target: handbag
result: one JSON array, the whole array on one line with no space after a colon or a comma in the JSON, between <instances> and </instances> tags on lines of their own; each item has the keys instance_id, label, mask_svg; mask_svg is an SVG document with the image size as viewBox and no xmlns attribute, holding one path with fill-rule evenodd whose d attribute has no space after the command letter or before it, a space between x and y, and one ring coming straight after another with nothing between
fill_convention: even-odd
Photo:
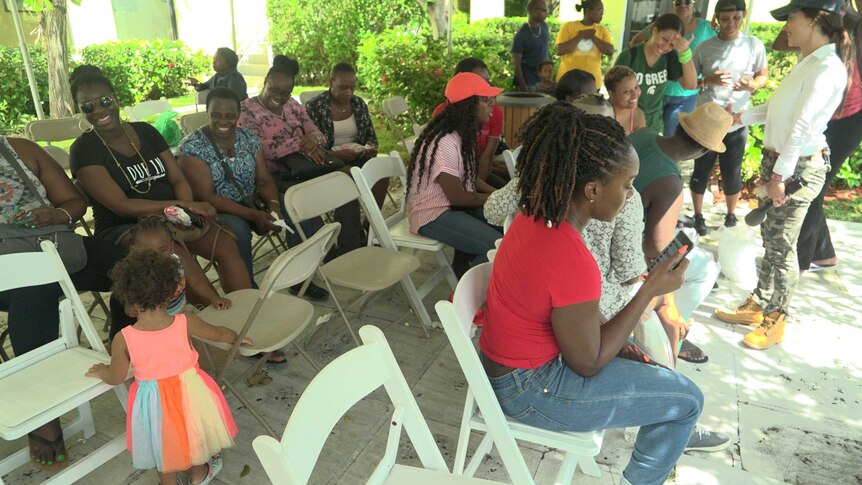
<instances>
[{"instance_id":1,"label":"handbag","mask_svg":"<svg viewBox=\"0 0 862 485\"><path fill-rule=\"evenodd\" d=\"M40 245L42 241L48 240L53 242L69 274L77 273L87 265L87 254L83 244L83 237L74 231L74 227L65 224L51 225L38 228L29 228L16 224L0 224L0 254L10 254L26 252L41 252ZM32 182L18 162L17 158L5 144L0 143L0 153L15 170L27 189L35 195L43 207L51 207L41 196Z\"/></svg>"},{"instance_id":2,"label":"handbag","mask_svg":"<svg viewBox=\"0 0 862 485\"><path fill-rule=\"evenodd\" d=\"M274 159L279 171L275 174L277 182L279 182L279 189L282 190L282 184L287 185L292 182L309 180L344 168L345 164L342 160L328 153L325 154L325 163L319 164L307 156L299 152L290 154Z\"/></svg>"},{"instance_id":3,"label":"handbag","mask_svg":"<svg viewBox=\"0 0 862 485\"><path fill-rule=\"evenodd\" d=\"M267 203L258 192L253 192L249 194L245 194L242 188L238 182L232 170L225 160L226 157L220 157L219 162L228 181L234 187L241 197L238 203L246 207L269 213ZM205 128L201 130L210 143L217 156L221 153L221 151Z\"/></svg>"}]
</instances>

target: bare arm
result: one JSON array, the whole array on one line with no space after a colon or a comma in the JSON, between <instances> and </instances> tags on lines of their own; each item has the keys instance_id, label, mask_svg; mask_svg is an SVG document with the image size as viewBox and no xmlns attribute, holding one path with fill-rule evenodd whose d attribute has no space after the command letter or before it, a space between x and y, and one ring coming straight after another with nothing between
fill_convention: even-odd
<instances>
[{"instance_id":1,"label":"bare arm","mask_svg":"<svg viewBox=\"0 0 862 485\"><path fill-rule=\"evenodd\" d=\"M256 187L259 193L264 199L273 211L280 214L279 195L277 185L268 168L265 161L262 150L258 150L256 154Z\"/></svg>"},{"instance_id":2,"label":"bare arm","mask_svg":"<svg viewBox=\"0 0 862 485\"><path fill-rule=\"evenodd\" d=\"M488 137L487 139L485 148L478 158L478 179L486 181L490 173L494 155L500 142L500 139L496 137Z\"/></svg>"},{"instance_id":3,"label":"bare arm","mask_svg":"<svg viewBox=\"0 0 862 485\"><path fill-rule=\"evenodd\" d=\"M221 342L229 344L234 344L238 336L236 332L226 327L212 325L206 322L195 315L186 314L187 320L187 326L189 334L213 342Z\"/></svg>"},{"instance_id":4,"label":"bare arm","mask_svg":"<svg viewBox=\"0 0 862 485\"><path fill-rule=\"evenodd\" d=\"M683 184L681 178L674 176L666 176L657 180L645 188L642 194L643 201L646 211L645 234L643 244L643 251L646 258L656 258L660 253L673 239L679 214L683 204Z\"/></svg>"},{"instance_id":5,"label":"bare arm","mask_svg":"<svg viewBox=\"0 0 862 485\"><path fill-rule=\"evenodd\" d=\"M514 66L514 73L517 84L520 91L526 91L528 90L526 82L523 73L521 65L523 55L519 53L512 53L512 58Z\"/></svg>"},{"instance_id":6,"label":"bare arm","mask_svg":"<svg viewBox=\"0 0 862 485\"><path fill-rule=\"evenodd\" d=\"M443 191L452 206L459 207L482 207L487 199L488 194L473 192L465 190L459 177L446 173L441 173L436 179Z\"/></svg>"},{"instance_id":7,"label":"bare arm","mask_svg":"<svg viewBox=\"0 0 862 485\"><path fill-rule=\"evenodd\" d=\"M609 56L614 55L615 49L612 43L603 40L599 38L594 36L592 40L593 40L594 44L603 55Z\"/></svg>"},{"instance_id":8,"label":"bare arm","mask_svg":"<svg viewBox=\"0 0 862 485\"><path fill-rule=\"evenodd\" d=\"M52 209L50 215L52 224L60 224L67 223L70 216L74 221L80 219L86 211L86 203L78 191L73 185L64 171L60 166L45 150L35 143L29 140L21 138L7 138L7 140L27 168L37 177L44 187L49 201L55 209L63 208L69 215L62 211Z\"/></svg>"},{"instance_id":9,"label":"bare arm","mask_svg":"<svg viewBox=\"0 0 862 485\"><path fill-rule=\"evenodd\" d=\"M697 73L692 61L689 61L682 64L682 71L683 75L679 80L680 85L685 89L693 90L697 88Z\"/></svg>"},{"instance_id":10,"label":"bare arm","mask_svg":"<svg viewBox=\"0 0 862 485\"><path fill-rule=\"evenodd\" d=\"M122 383L127 379L130 365L130 359L125 341L121 332L114 336L111 347L111 364L107 365L100 363L94 365L84 374L89 377L95 377L110 385L118 385Z\"/></svg>"}]
</instances>

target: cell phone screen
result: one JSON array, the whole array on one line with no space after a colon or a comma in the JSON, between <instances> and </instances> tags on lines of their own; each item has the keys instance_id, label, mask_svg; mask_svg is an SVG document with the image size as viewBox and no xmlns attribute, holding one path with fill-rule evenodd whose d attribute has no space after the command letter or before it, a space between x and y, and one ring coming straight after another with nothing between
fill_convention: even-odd
<instances>
[{"instance_id":1,"label":"cell phone screen","mask_svg":"<svg viewBox=\"0 0 862 485\"><path fill-rule=\"evenodd\" d=\"M671 257L678 252L681 247L686 246L686 249L683 257L687 256L689 252L693 249L693 242L687 237L683 231L678 231L675 237L671 242L649 266L647 271L652 271L654 267ZM678 264L672 269L677 269Z\"/></svg>"}]
</instances>

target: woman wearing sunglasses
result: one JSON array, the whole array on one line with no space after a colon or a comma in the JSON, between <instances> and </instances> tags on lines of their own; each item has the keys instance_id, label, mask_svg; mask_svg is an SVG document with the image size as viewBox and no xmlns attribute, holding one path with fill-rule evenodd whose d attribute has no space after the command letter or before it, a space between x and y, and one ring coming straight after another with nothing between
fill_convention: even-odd
<instances>
[{"instance_id":1,"label":"woman wearing sunglasses","mask_svg":"<svg viewBox=\"0 0 862 485\"><path fill-rule=\"evenodd\" d=\"M695 108L699 89L686 89L677 81L670 81L665 89L662 116L664 125L664 134L670 136L674 134L678 125L678 113L683 112L691 112ZM684 29L683 36L690 41L689 47L693 53L699 44L717 35L713 27L706 19L695 16L695 9L694 0L674 0L672 12L683 21ZM646 41L652 36L652 23L633 38L629 45L633 47Z\"/></svg>"},{"instance_id":2,"label":"woman wearing sunglasses","mask_svg":"<svg viewBox=\"0 0 862 485\"><path fill-rule=\"evenodd\" d=\"M96 236L126 246L129 242L129 232L141 216L163 214L167 207L182 206L191 213L205 219L213 219L217 213L209 203L195 202L189 184L162 136L149 124L141 122L128 123L121 120L112 84L107 78L97 73L88 73L77 77L72 85L72 94L81 111L94 128L78 137L71 147L71 170L92 201ZM199 239L184 243L190 252L215 261L222 288L226 292L250 288L251 281L234 238L223 235L216 224L210 224L210 229ZM196 262L184 249L179 253L186 267ZM193 302L198 295L190 295Z\"/></svg>"}]
</instances>

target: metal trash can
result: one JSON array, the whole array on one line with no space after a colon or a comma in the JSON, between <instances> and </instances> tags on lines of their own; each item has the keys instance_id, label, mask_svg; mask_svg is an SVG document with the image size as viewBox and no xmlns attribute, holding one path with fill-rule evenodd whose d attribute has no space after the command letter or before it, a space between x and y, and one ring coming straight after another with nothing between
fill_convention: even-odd
<instances>
[{"instance_id":1,"label":"metal trash can","mask_svg":"<svg viewBox=\"0 0 862 485\"><path fill-rule=\"evenodd\" d=\"M496 98L496 103L502 107L504 112L503 136L507 144L510 148L514 148L522 144L517 138L519 130L526 120L540 108L557 100L554 97L539 93L517 92L508 92L500 94Z\"/></svg>"}]
</instances>

